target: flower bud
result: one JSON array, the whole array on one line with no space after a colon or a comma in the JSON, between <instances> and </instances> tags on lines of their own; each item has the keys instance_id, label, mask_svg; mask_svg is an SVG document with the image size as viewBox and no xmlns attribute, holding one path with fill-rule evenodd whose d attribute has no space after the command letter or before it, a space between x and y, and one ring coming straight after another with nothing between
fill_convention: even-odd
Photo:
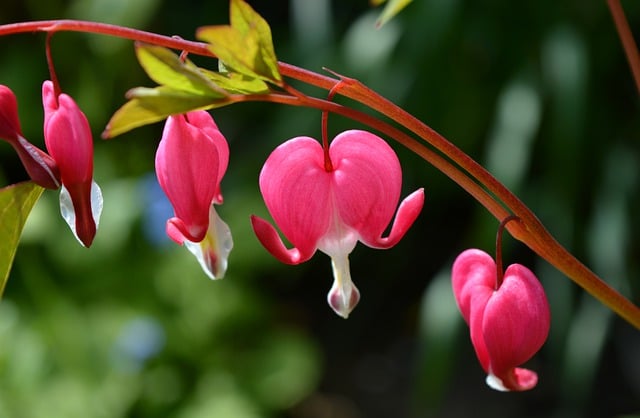
<instances>
[{"instance_id":1,"label":"flower bud","mask_svg":"<svg viewBox=\"0 0 640 418\"><path fill-rule=\"evenodd\" d=\"M42 91L45 116L44 125L44 136L47 149L59 168L62 187L60 198L61 213L82 245L89 247L93 241L97 230L102 207L102 195L99 187L93 180L93 143L91 131L87 118L71 97L66 94L56 94L52 81L44 81Z\"/></svg>"},{"instance_id":2,"label":"flower bud","mask_svg":"<svg viewBox=\"0 0 640 418\"><path fill-rule=\"evenodd\" d=\"M452 280L453 290L457 305L470 328L471 340L483 369L487 372L487 384L494 389L504 391L521 391L531 389L537 384L538 378L536 372L518 366L529 360L541 347L547 338L550 326L550 309L543 287L533 273L523 265L513 263L505 271L502 283L498 284L496 264L491 256L479 249L470 249L461 253L453 263Z\"/></svg>"},{"instance_id":3,"label":"flower bud","mask_svg":"<svg viewBox=\"0 0 640 418\"><path fill-rule=\"evenodd\" d=\"M23 137L17 112L17 101L13 92L6 86L0 84L0 139L5 139L16 151L25 169L33 182L45 188L56 189L60 187L60 178L58 169L53 159L43 151L29 142Z\"/></svg>"},{"instance_id":4,"label":"flower bud","mask_svg":"<svg viewBox=\"0 0 640 418\"><path fill-rule=\"evenodd\" d=\"M184 244L197 258L206 274L212 279L224 277L227 265L227 259L233 245L229 228L220 218L214 208L214 203L222 203L220 184L228 165L229 151L226 140L218 128L210 114L205 111L194 111L186 114L171 116L167 119L156 155L155 165L158 182L174 208L175 216L167 221L166 232L178 244Z\"/></svg>"}]
</instances>

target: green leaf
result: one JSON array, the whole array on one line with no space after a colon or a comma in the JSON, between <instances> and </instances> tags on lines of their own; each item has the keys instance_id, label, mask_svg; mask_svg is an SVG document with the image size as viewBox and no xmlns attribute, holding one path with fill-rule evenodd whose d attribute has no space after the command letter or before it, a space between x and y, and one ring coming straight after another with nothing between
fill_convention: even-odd
<instances>
[{"instance_id":1,"label":"green leaf","mask_svg":"<svg viewBox=\"0 0 640 418\"><path fill-rule=\"evenodd\" d=\"M380 27L386 23L408 5L413 0L389 0L385 6L383 10L376 23L376 27ZM386 1L384 0L371 0L376 4L380 4Z\"/></svg>"},{"instance_id":2,"label":"green leaf","mask_svg":"<svg viewBox=\"0 0 640 418\"><path fill-rule=\"evenodd\" d=\"M154 88L139 87L130 90L127 94L128 102L115 112L102 135L105 138L111 138L141 126L160 121L173 114L185 113L193 110L210 108L226 104L228 95L226 91L215 84L214 78L210 76L209 72L201 69L188 60L184 60L167 48L140 43L136 45L136 52L139 62L151 79L161 85Z\"/></svg>"},{"instance_id":3,"label":"green leaf","mask_svg":"<svg viewBox=\"0 0 640 418\"><path fill-rule=\"evenodd\" d=\"M257 38L260 49L261 64L264 65L264 74L270 76L270 80L280 81L281 77L279 73L277 60L273 44L271 30L268 24L249 4L242 0L231 0L230 15L231 26L247 36L257 34Z\"/></svg>"},{"instance_id":4,"label":"green leaf","mask_svg":"<svg viewBox=\"0 0 640 418\"><path fill-rule=\"evenodd\" d=\"M197 32L197 38L208 43L211 51L229 68L246 76L256 77L280 86L282 79L278 69L278 64L273 45L270 27L267 22L246 3L242 0L232 0L230 14L231 26L208 26L200 28Z\"/></svg>"},{"instance_id":5,"label":"green leaf","mask_svg":"<svg viewBox=\"0 0 640 418\"><path fill-rule=\"evenodd\" d=\"M229 26L209 26L198 29L196 37L199 39L208 42L208 47L228 68L246 75L256 77L260 77L257 70L254 69L259 46L255 37L244 36L237 30Z\"/></svg>"},{"instance_id":6,"label":"green leaf","mask_svg":"<svg viewBox=\"0 0 640 418\"><path fill-rule=\"evenodd\" d=\"M24 182L8 186L0 189L0 235L3 239L0 239L0 296L4 290L17 249L20 237L25 223L28 216L44 189L32 182Z\"/></svg>"},{"instance_id":7,"label":"green leaf","mask_svg":"<svg viewBox=\"0 0 640 418\"><path fill-rule=\"evenodd\" d=\"M200 68L187 59L183 59L168 48L140 43L136 44L136 52L139 62L150 78L161 85L155 88L134 88L127 93L128 102L115 112L102 135L105 138L110 138L144 125L160 121L169 116L199 109L206 109L223 106L232 102L231 94L262 94L270 91L266 81L280 86L282 80L272 42L270 29L266 21L242 0L231 0L231 26L213 26L201 28L198 32L200 38L209 42L209 49L213 52L229 71L217 73Z\"/></svg>"},{"instance_id":8,"label":"green leaf","mask_svg":"<svg viewBox=\"0 0 640 418\"><path fill-rule=\"evenodd\" d=\"M224 97L226 93L211 82L211 80L202 73L198 67L188 60L181 60L179 56L167 48L143 44L136 44L136 54L140 64L151 79L157 83L180 91L192 93L200 95Z\"/></svg>"},{"instance_id":9,"label":"green leaf","mask_svg":"<svg viewBox=\"0 0 640 418\"><path fill-rule=\"evenodd\" d=\"M204 75L208 77L215 84L229 93L234 94L263 94L269 92L269 86L262 80L257 78L245 76L241 74L232 72L215 72L204 69L200 69Z\"/></svg>"},{"instance_id":10,"label":"green leaf","mask_svg":"<svg viewBox=\"0 0 640 418\"><path fill-rule=\"evenodd\" d=\"M114 113L102 136L106 138L111 138L135 128L160 121L171 115L185 113L193 110L206 109L223 106L229 103L228 98L215 95L198 95L164 86L153 88L147 88L141 87L132 89L126 94L130 100Z\"/></svg>"}]
</instances>

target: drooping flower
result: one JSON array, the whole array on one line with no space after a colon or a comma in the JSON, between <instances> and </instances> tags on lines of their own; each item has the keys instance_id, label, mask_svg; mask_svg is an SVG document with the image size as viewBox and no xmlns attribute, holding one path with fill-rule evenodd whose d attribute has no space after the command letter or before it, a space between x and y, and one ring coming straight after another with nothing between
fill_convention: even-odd
<instances>
[{"instance_id":1,"label":"drooping flower","mask_svg":"<svg viewBox=\"0 0 640 418\"><path fill-rule=\"evenodd\" d=\"M223 203L220 184L228 166L229 152L228 144L209 113L205 111L193 111L186 114L171 116L167 119L156 155L155 163L156 173L159 183L173 206L175 216L167 221L166 231L170 238L179 244L184 245L196 256L206 274L213 279L224 277L227 266L227 259L233 245L230 229L219 217L213 205Z\"/></svg>"},{"instance_id":2,"label":"drooping flower","mask_svg":"<svg viewBox=\"0 0 640 418\"><path fill-rule=\"evenodd\" d=\"M550 326L550 309L542 286L534 274L525 266L518 264L512 264L505 270L502 282L498 285L496 264L491 256L479 249L470 249L461 253L456 259L453 265L452 278L453 291L458 306L470 329L471 340L483 369L487 372L487 384L494 389L504 391L520 391L532 389L537 383L538 377L534 371L518 367L530 359L541 347L547 338Z\"/></svg>"},{"instance_id":3,"label":"drooping flower","mask_svg":"<svg viewBox=\"0 0 640 418\"><path fill-rule=\"evenodd\" d=\"M348 257L359 240L369 247L385 249L392 247L401 239L417 217L424 203L424 189L416 190L401 203L389 235L382 237L396 210L400 196L402 177L400 162L391 147L382 139L366 131L350 130L338 135L332 142L326 156L319 142L309 137L297 137L283 143L272 152L265 163L259 178L260 189L270 214L286 238L295 246L288 250L275 229L269 222L252 215L252 225L259 240L271 254L284 263L299 264L311 258L317 249L331 257L334 279L333 285L328 294L328 303L337 314L346 318L359 301L359 291L351 281Z\"/></svg>"},{"instance_id":4,"label":"drooping flower","mask_svg":"<svg viewBox=\"0 0 640 418\"><path fill-rule=\"evenodd\" d=\"M42 93L45 117L44 124L44 135L46 148L58 167L62 184L60 199L61 214L80 243L87 247L91 245L96 233L102 208L102 196L100 188L93 180L93 142L91 130L87 119L74 100L67 94L56 92L53 83L48 80L43 83Z\"/></svg>"},{"instance_id":5,"label":"drooping flower","mask_svg":"<svg viewBox=\"0 0 640 418\"><path fill-rule=\"evenodd\" d=\"M30 177L35 183L45 188L56 189L60 187L60 177L58 169L53 159L43 151L25 139L22 133L17 111L17 100L13 92L6 86L0 84L0 138L6 140L16 151L22 163Z\"/></svg>"}]
</instances>

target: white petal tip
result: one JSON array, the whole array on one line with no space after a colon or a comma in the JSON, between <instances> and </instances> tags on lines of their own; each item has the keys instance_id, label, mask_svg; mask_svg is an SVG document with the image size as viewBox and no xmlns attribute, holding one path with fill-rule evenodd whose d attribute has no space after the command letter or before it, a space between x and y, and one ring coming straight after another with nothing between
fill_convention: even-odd
<instances>
[{"instance_id":1,"label":"white petal tip","mask_svg":"<svg viewBox=\"0 0 640 418\"><path fill-rule=\"evenodd\" d=\"M333 256L331 257L334 280L332 287L327 296L328 303L336 314L346 319L358 303L360 298L360 292L353 283L350 275L348 257L345 255L340 257Z\"/></svg>"},{"instance_id":2,"label":"white petal tip","mask_svg":"<svg viewBox=\"0 0 640 418\"><path fill-rule=\"evenodd\" d=\"M360 293L353 283L349 282L346 285L340 286L335 282L327 297L328 304L329 304L336 314L346 319L356 306L358 304L360 297Z\"/></svg>"},{"instance_id":3,"label":"white petal tip","mask_svg":"<svg viewBox=\"0 0 640 418\"><path fill-rule=\"evenodd\" d=\"M68 225L75 237L82 246L87 247L78 235L76 228L76 212L69 192L65 186L61 186L59 199L61 215ZM91 210L96 231L98 228L103 206L103 198L101 189L95 181L92 181L90 198L91 202Z\"/></svg>"},{"instance_id":4,"label":"white petal tip","mask_svg":"<svg viewBox=\"0 0 640 418\"><path fill-rule=\"evenodd\" d=\"M489 387L495 390L503 392L507 392L511 390L505 387L501 379L492 374L488 374L486 378L486 382Z\"/></svg>"},{"instance_id":5,"label":"white petal tip","mask_svg":"<svg viewBox=\"0 0 640 418\"><path fill-rule=\"evenodd\" d=\"M210 279L215 280L222 279L226 272L228 261L228 257L233 247L233 242L230 230L227 224L222 221L215 211L212 204L210 212L210 219L209 228L203 241L196 243L184 239L184 244L191 253L196 257L205 273Z\"/></svg>"}]
</instances>

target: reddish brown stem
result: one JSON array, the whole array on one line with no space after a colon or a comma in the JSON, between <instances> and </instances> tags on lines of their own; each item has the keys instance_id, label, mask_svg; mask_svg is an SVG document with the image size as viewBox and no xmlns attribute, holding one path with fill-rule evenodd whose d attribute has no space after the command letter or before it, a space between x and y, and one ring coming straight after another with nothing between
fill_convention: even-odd
<instances>
[{"instance_id":1,"label":"reddish brown stem","mask_svg":"<svg viewBox=\"0 0 640 418\"><path fill-rule=\"evenodd\" d=\"M326 172L332 172L334 168L332 162L330 158L329 147L330 147L328 137L328 121L329 111L323 110L321 113L321 127L322 143L324 155L324 164ZM340 82L331 88L327 96L327 100L331 101L336 93L340 85Z\"/></svg>"},{"instance_id":2,"label":"reddish brown stem","mask_svg":"<svg viewBox=\"0 0 640 418\"><path fill-rule=\"evenodd\" d=\"M52 32L68 31L100 34L138 41L151 44L159 45L178 50L182 50L199 55L212 56L205 43L190 41L175 37L166 36L130 28L110 24L95 22L75 20L44 20L40 21L21 22L3 25L0 26L0 36L20 33L41 32L54 33Z\"/></svg>"},{"instance_id":3,"label":"reddish brown stem","mask_svg":"<svg viewBox=\"0 0 640 418\"><path fill-rule=\"evenodd\" d=\"M611 13L626 56L639 93L640 93L640 54L619 0L608 0L608 5Z\"/></svg>"}]
</instances>

